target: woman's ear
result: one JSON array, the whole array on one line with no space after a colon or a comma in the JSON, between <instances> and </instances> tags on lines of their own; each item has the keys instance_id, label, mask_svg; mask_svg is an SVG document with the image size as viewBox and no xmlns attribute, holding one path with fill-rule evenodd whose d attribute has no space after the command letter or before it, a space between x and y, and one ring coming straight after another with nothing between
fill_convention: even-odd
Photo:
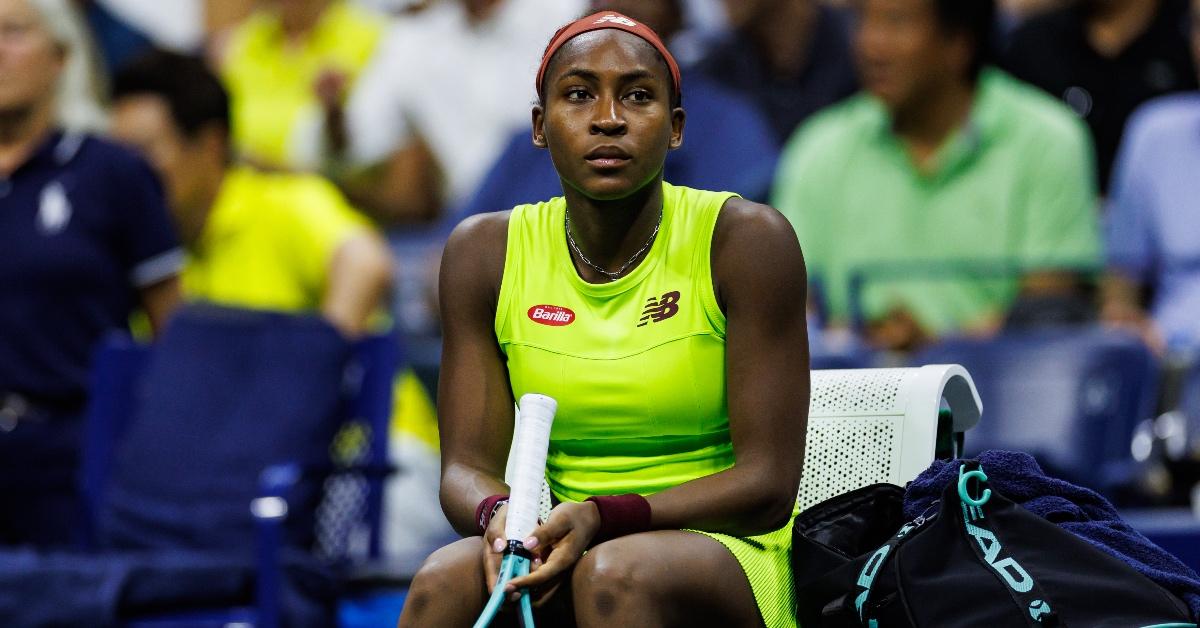
<instances>
[{"instance_id":1,"label":"woman's ear","mask_svg":"<svg viewBox=\"0 0 1200 628\"><path fill-rule=\"evenodd\" d=\"M540 105L535 105L532 110L532 140L535 147L544 149L547 148L547 144L544 131L544 108Z\"/></svg>"},{"instance_id":2,"label":"woman's ear","mask_svg":"<svg viewBox=\"0 0 1200 628\"><path fill-rule=\"evenodd\" d=\"M686 119L686 113L682 107L677 107L672 110L672 133L669 148L672 150L679 148L682 144L684 135L684 130Z\"/></svg>"}]
</instances>

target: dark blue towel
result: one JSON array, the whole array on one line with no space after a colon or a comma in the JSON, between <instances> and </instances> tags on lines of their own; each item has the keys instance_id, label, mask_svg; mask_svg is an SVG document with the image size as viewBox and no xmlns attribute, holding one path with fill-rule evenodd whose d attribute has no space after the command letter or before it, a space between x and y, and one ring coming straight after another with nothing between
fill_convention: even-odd
<instances>
[{"instance_id":1,"label":"dark blue towel","mask_svg":"<svg viewBox=\"0 0 1200 628\"><path fill-rule=\"evenodd\" d=\"M993 489L1033 513L1059 525L1100 549L1122 560L1144 575L1178 596L1188 605L1194 615L1200 616L1200 577L1175 557L1154 544L1123 521L1110 503L1096 492L1046 475L1031 455L1018 452L993 450L984 452L977 457ZM904 504L905 518L912 519L926 511L939 499L948 483L958 480L959 461L940 461L935 462L908 486Z\"/></svg>"}]
</instances>

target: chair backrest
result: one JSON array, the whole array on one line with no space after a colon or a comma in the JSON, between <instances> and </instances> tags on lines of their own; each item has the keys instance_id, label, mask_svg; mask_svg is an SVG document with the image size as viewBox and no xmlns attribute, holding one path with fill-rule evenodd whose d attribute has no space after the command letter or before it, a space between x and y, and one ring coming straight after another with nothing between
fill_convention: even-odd
<instances>
[{"instance_id":1,"label":"chair backrest","mask_svg":"<svg viewBox=\"0 0 1200 628\"><path fill-rule=\"evenodd\" d=\"M960 442L962 433L976 425L981 417L982 405L970 375L959 365L929 365L918 368L816 370L812 372L811 396L805 456L799 496L801 510L830 498L866 485L885 482L903 486L928 467L938 453L940 438L946 455L955 455L953 443Z\"/></svg>"},{"instance_id":2,"label":"chair backrest","mask_svg":"<svg viewBox=\"0 0 1200 628\"><path fill-rule=\"evenodd\" d=\"M962 434L980 422L982 404L970 375L959 365L930 365L917 368L821 370L812 371L810 405L805 456L799 498L801 510L830 498L866 485L885 482L903 486L932 464L941 447L949 457L957 453L955 443L961 445ZM544 483L542 494L542 516L549 511L549 488Z\"/></svg>"},{"instance_id":3,"label":"chair backrest","mask_svg":"<svg viewBox=\"0 0 1200 628\"><path fill-rule=\"evenodd\" d=\"M111 343L100 351L93 380L108 383L92 401L85 447L85 489L97 521L98 546L117 549L195 549L247 552L254 547L254 525L249 506L259 490L259 474L268 466L292 462L328 466L335 433L353 416L370 421L364 436L385 435L361 442L371 457L386 460L386 435L392 378L399 355L389 355L383 340L369 341L354 360L352 347L326 322L316 317L194 306L178 313L159 342L149 350L126 343ZM317 531L313 513L322 494L319 486L293 499L298 543L311 544ZM360 507L378 512L378 497L369 497Z\"/></svg>"},{"instance_id":4,"label":"chair backrest","mask_svg":"<svg viewBox=\"0 0 1200 628\"><path fill-rule=\"evenodd\" d=\"M1090 328L1081 330L1050 329L1006 334L991 340L948 339L917 356L920 361L957 362L969 369L989 406L989 420L967 440L966 454L972 455L986 449L1020 450L1033 454L1049 474L1108 493L1131 480L1135 470L1130 445L1136 423L1152 415L1160 376L1153 354L1137 339L1125 334Z\"/></svg>"}]
</instances>

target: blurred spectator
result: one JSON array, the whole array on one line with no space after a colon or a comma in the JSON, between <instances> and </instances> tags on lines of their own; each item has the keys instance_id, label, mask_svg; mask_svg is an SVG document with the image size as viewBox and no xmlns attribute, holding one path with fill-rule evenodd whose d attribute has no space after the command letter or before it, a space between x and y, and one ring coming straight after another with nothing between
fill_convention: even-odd
<instances>
[{"instance_id":1,"label":"blurred spectator","mask_svg":"<svg viewBox=\"0 0 1200 628\"><path fill-rule=\"evenodd\" d=\"M157 53L139 60L114 78L113 135L143 151L166 182L171 207L189 256L182 275L186 295L226 304L285 311L319 310L347 336L356 336L367 328L369 317L379 309L390 282L391 261L382 240L329 183L315 176L264 173L230 164L229 105L226 94L199 60L167 53Z\"/></svg>"},{"instance_id":2,"label":"blurred spectator","mask_svg":"<svg viewBox=\"0 0 1200 628\"><path fill-rule=\"evenodd\" d=\"M1068 292L1074 276L1059 269L1097 265L1099 238L1091 171L1092 158L1084 127L1063 105L985 64L995 11L991 0L865 0L855 44L866 92L813 118L783 151L773 202L795 225L813 277L822 286L832 322L845 324L860 305L869 343L887 349L910 349L933 336L955 333L991 334L1001 324L1020 287L1035 295ZM859 298L850 293L855 275L875 271ZM1019 269L1023 281L1001 274L1011 268Z\"/></svg>"},{"instance_id":3,"label":"blurred spectator","mask_svg":"<svg viewBox=\"0 0 1200 628\"><path fill-rule=\"evenodd\" d=\"M1152 347L1186 353L1200 351L1200 204L1200 92L1163 97L1143 106L1131 119L1115 164L1107 221L1108 275L1105 280L1103 318L1112 323L1130 326L1147 338ZM1200 67L1200 0L1192 0L1191 38L1193 55ZM1154 294L1147 313L1141 297L1145 291Z\"/></svg>"},{"instance_id":4,"label":"blurred spectator","mask_svg":"<svg viewBox=\"0 0 1200 628\"><path fill-rule=\"evenodd\" d=\"M330 149L325 145L327 130L341 132L345 97L376 51L384 31L384 19L345 0L290 0L268 2L234 30L220 55L221 75L231 95L234 149L247 162L265 167L314 171L326 164Z\"/></svg>"},{"instance_id":5,"label":"blurred spectator","mask_svg":"<svg viewBox=\"0 0 1200 628\"><path fill-rule=\"evenodd\" d=\"M1083 0L1030 19L1014 32L1006 57L1006 65L1017 77L1032 83L1063 100L1088 123L1094 139L1101 190L1107 190L1112 164L1128 117L1138 105L1154 97L1175 91L1195 89L1197 85L1196 71L1188 51L1186 32L1187 0Z\"/></svg>"},{"instance_id":6,"label":"blurred spectator","mask_svg":"<svg viewBox=\"0 0 1200 628\"><path fill-rule=\"evenodd\" d=\"M67 45L71 38L62 3L49 0L0 0L0 267L0 409L0 544L62 545L70 543L79 514L76 483L89 364L93 348L105 334L126 328L132 309L142 304L155 328L160 327L178 302L177 272L182 259L158 181L144 162L128 151L100 139L60 130L61 118L56 115L56 91L74 50Z\"/></svg>"},{"instance_id":7,"label":"blurred spectator","mask_svg":"<svg viewBox=\"0 0 1200 628\"><path fill-rule=\"evenodd\" d=\"M97 72L98 68L93 50L93 42L80 9L70 0L34 0L33 2L56 37L71 53L65 57L65 65L58 80L57 111L57 123L67 130L86 132L98 132L105 128L107 121L106 114L101 105L103 87L102 74Z\"/></svg>"},{"instance_id":8,"label":"blurred spectator","mask_svg":"<svg viewBox=\"0 0 1200 628\"><path fill-rule=\"evenodd\" d=\"M554 31L586 9L582 0L444 0L424 12L400 22L388 36L380 52L354 90L347 111L350 158L361 170L343 181L352 199L386 222L397 224L421 224L436 220L442 207L462 205L475 190L514 130L530 126L530 107L535 98L532 82L542 52Z\"/></svg>"},{"instance_id":9,"label":"blurred spectator","mask_svg":"<svg viewBox=\"0 0 1200 628\"><path fill-rule=\"evenodd\" d=\"M665 173L667 180L678 185L734 191L748 198L764 200L773 177L778 151L768 123L753 104L701 74L685 67L682 81L687 85L685 142L668 156ZM515 131L478 191L462 213L468 215L510 208L520 204L545 200L562 194L561 183L547 151L534 147L529 129ZM667 42L682 25L682 8L679 0L592 0L593 11L614 10L649 25Z\"/></svg>"},{"instance_id":10,"label":"blurred spectator","mask_svg":"<svg viewBox=\"0 0 1200 628\"><path fill-rule=\"evenodd\" d=\"M779 144L786 142L798 126L813 113L854 93L857 87L849 39L849 14L844 10L827 6L814 0L724 0L733 32L728 41L715 47L700 67L704 72L753 99L767 115Z\"/></svg>"},{"instance_id":11,"label":"blurred spectator","mask_svg":"<svg viewBox=\"0 0 1200 628\"><path fill-rule=\"evenodd\" d=\"M347 336L357 336L377 324L392 276L391 259L385 244L368 222L351 208L333 185L314 175L262 172L243 166L231 166L230 113L227 93L200 60L159 52L122 71L114 80L114 134L144 151L166 181L173 211L189 254L182 276L186 296L226 305L295 312L319 311ZM402 511L401 544L442 539L446 527L437 504L436 420L425 394L410 372L398 377L395 425L418 442L401 438L406 485L412 490L425 489L425 495L405 495L402 501L424 511L414 514ZM425 487L418 486L420 478L430 478Z\"/></svg>"}]
</instances>

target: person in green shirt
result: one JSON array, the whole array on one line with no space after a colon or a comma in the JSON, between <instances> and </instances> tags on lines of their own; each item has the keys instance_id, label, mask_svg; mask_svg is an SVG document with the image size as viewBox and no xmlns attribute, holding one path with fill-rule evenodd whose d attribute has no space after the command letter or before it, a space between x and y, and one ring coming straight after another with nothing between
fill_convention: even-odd
<instances>
[{"instance_id":1,"label":"person in green shirt","mask_svg":"<svg viewBox=\"0 0 1200 628\"><path fill-rule=\"evenodd\" d=\"M1092 151L1083 123L1057 101L987 65L994 12L992 0L864 0L854 44L865 92L816 116L785 146L771 201L790 219L805 247L806 257L833 325L863 322L869 343L885 349L911 349L935 337L952 334L990 334L998 330L1019 294L1050 301L1074 290L1075 272L1099 265L1100 245Z\"/></svg>"}]
</instances>

